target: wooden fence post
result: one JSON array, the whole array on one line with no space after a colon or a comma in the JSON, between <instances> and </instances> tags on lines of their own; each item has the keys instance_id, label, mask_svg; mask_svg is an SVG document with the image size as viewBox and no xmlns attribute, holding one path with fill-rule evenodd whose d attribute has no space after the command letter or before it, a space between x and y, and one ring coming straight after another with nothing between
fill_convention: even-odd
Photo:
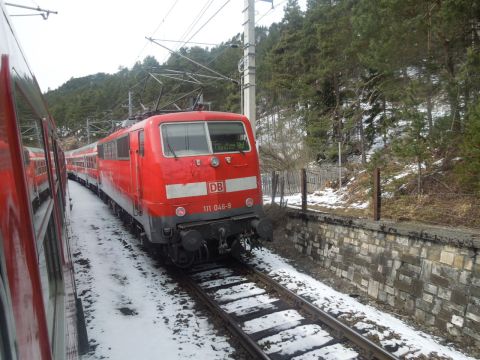
<instances>
[{"instance_id":1,"label":"wooden fence post","mask_svg":"<svg viewBox=\"0 0 480 360\"><path fill-rule=\"evenodd\" d=\"M285 184L285 180L286 172L284 171L280 179L280 206L284 206L284 202Z\"/></svg>"},{"instance_id":2,"label":"wooden fence post","mask_svg":"<svg viewBox=\"0 0 480 360\"><path fill-rule=\"evenodd\" d=\"M377 221L380 220L381 216L381 192L380 175L380 171L379 167L374 169L373 180L373 220Z\"/></svg>"},{"instance_id":3,"label":"wooden fence post","mask_svg":"<svg viewBox=\"0 0 480 360\"><path fill-rule=\"evenodd\" d=\"M301 182L302 202L302 212L306 212L307 210L307 181L306 170L304 167L301 171Z\"/></svg>"},{"instance_id":4,"label":"wooden fence post","mask_svg":"<svg viewBox=\"0 0 480 360\"><path fill-rule=\"evenodd\" d=\"M272 171L271 176L272 186L271 191L272 189L272 204L275 204L276 191L277 187L277 181L278 179L275 171Z\"/></svg>"}]
</instances>

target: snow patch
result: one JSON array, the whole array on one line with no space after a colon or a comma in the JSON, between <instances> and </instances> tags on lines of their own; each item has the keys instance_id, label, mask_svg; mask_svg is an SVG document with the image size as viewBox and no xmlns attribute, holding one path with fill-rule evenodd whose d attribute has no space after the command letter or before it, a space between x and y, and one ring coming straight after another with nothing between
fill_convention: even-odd
<instances>
[{"instance_id":1,"label":"snow patch","mask_svg":"<svg viewBox=\"0 0 480 360\"><path fill-rule=\"evenodd\" d=\"M286 260L266 249L254 251L255 257L250 261L256 266L264 271L291 290L310 301L315 305L339 318L354 322L358 319L356 327L366 332L366 335L379 338L382 345L397 348L396 355L403 356L407 359L413 359L423 355L426 359L436 353L438 358L444 357L457 360L474 360L449 346L441 345L441 339L422 332L415 329L401 320L389 314L383 312L369 305L365 305L350 297L333 289L319 281L305 274L301 273L288 264ZM304 355L294 359L313 359L319 358L316 352L311 356ZM331 357L324 357L331 359L341 359L340 353L333 352ZM347 350L345 359L355 358L351 354Z\"/></svg>"}]
</instances>

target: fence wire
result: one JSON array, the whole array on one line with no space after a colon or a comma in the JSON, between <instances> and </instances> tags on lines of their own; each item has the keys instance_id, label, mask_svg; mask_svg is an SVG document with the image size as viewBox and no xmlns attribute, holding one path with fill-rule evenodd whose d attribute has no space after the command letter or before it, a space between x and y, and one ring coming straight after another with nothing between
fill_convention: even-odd
<instances>
[{"instance_id":1,"label":"fence wire","mask_svg":"<svg viewBox=\"0 0 480 360\"><path fill-rule=\"evenodd\" d=\"M456 226L465 226L475 228L480 228L480 198L479 194L447 192L441 193L411 194L393 194L385 191L381 197L380 218L406 221L418 221L432 224ZM291 170L262 173L262 190L264 195L271 198L273 194L281 206L284 196L298 195L302 194L302 170ZM336 188L338 184L339 170L335 165L317 170L306 170L307 190L307 197L314 193L332 185ZM345 210L358 212L357 216L366 217L371 217L372 208L367 209L349 208L347 204ZM363 200L371 202L371 194ZM342 167L342 175L346 175L346 170ZM336 212L343 211L337 208Z\"/></svg>"},{"instance_id":2,"label":"fence wire","mask_svg":"<svg viewBox=\"0 0 480 360\"><path fill-rule=\"evenodd\" d=\"M264 195L271 195L273 190L272 186L276 186L276 194L280 195L283 186L283 195L292 195L301 193L302 185L301 170L287 170L285 171L278 171L261 174L262 180L262 190ZM321 190L330 182L338 181L339 173L339 168L336 166L325 166L320 169L310 170L306 170L307 184L307 192L310 193ZM345 174L346 170L345 168L341 168L342 174Z\"/></svg>"}]
</instances>

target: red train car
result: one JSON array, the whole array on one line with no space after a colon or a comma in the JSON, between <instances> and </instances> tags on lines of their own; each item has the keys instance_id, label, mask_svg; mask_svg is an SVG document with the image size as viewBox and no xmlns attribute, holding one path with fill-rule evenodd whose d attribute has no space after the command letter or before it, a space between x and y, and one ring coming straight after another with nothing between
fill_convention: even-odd
<instances>
[{"instance_id":1,"label":"red train car","mask_svg":"<svg viewBox=\"0 0 480 360\"><path fill-rule=\"evenodd\" d=\"M138 228L146 245L156 247L178 266L188 266L195 262L230 252L237 252L249 247L257 246L260 238L272 240L272 224L264 215L262 208L261 180L259 172L258 156L250 123L244 115L220 112L191 111L156 115L117 132L98 142L98 166L99 176L98 189L100 196L109 201L113 208L134 227ZM71 160L67 154L67 162Z\"/></svg>"},{"instance_id":2,"label":"red train car","mask_svg":"<svg viewBox=\"0 0 480 360\"><path fill-rule=\"evenodd\" d=\"M78 181L84 185L96 191L98 188L99 180L99 176L97 162L97 144L96 142L74 150L65 152L66 162L67 174L70 179Z\"/></svg>"},{"instance_id":3,"label":"red train car","mask_svg":"<svg viewBox=\"0 0 480 360\"><path fill-rule=\"evenodd\" d=\"M37 83L27 64L13 31L2 1L0 4L2 15L0 26L0 187L0 359L78 359L78 344L77 313L78 304L74 288L73 271L64 224L66 179L63 153L59 146L54 123L49 114Z\"/></svg>"}]
</instances>

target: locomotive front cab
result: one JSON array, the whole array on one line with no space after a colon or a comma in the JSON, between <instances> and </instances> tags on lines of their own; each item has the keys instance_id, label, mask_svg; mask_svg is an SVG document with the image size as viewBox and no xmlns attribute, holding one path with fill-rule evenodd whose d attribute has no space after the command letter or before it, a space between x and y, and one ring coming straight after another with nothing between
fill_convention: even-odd
<instances>
[{"instance_id":1,"label":"locomotive front cab","mask_svg":"<svg viewBox=\"0 0 480 360\"><path fill-rule=\"evenodd\" d=\"M194 256L203 259L231 252L240 252L247 248L259 246L259 238L272 240L272 225L264 215L262 208L261 182L258 164L258 156L249 122L244 116L222 113L200 113L201 118L181 121L166 121L159 124L160 143L165 186L165 203L170 214L160 220L161 224L152 228L161 229L160 236L169 243L170 257L178 264L188 264L194 261Z\"/></svg>"}]
</instances>

